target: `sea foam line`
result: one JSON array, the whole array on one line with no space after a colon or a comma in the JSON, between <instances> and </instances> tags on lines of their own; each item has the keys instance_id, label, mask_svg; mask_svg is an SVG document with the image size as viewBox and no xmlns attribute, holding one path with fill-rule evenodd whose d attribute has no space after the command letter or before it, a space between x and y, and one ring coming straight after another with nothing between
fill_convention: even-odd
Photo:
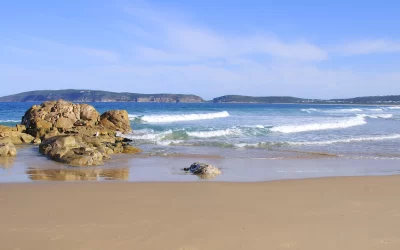
<instances>
[{"instance_id":1,"label":"sea foam line","mask_svg":"<svg viewBox=\"0 0 400 250\"><path fill-rule=\"evenodd\" d=\"M187 132L186 132L189 136L199 138L206 138L219 137L233 135L238 135L242 133L241 130L237 129L226 129L224 130L205 131Z\"/></svg>"},{"instance_id":2,"label":"sea foam line","mask_svg":"<svg viewBox=\"0 0 400 250\"><path fill-rule=\"evenodd\" d=\"M227 111L224 111L220 112L211 113L195 114L191 114L169 115L143 115L145 116L128 115L131 120L139 119L145 122L152 123L166 123L184 121L204 120L211 119L222 118L230 116L230 115Z\"/></svg>"},{"instance_id":3,"label":"sea foam line","mask_svg":"<svg viewBox=\"0 0 400 250\"><path fill-rule=\"evenodd\" d=\"M4 123L17 122L21 122L21 120L0 120L0 123Z\"/></svg>"},{"instance_id":4,"label":"sea foam line","mask_svg":"<svg viewBox=\"0 0 400 250\"><path fill-rule=\"evenodd\" d=\"M323 123L300 124L296 125L287 125L277 126L270 129L270 130L274 132L287 133L295 133L302 132L315 131L333 129L337 129L348 128L350 127L363 125L367 123L364 118L365 117L359 116L345 120L341 119L333 122Z\"/></svg>"},{"instance_id":5,"label":"sea foam line","mask_svg":"<svg viewBox=\"0 0 400 250\"><path fill-rule=\"evenodd\" d=\"M331 140L323 141L300 142L288 142L288 144L293 145L326 145L338 143L349 143L354 142L373 141L378 141L389 140L400 139L400 134L395 134L391 135L375 136L359 137L344 139Z\"/></svg>"}]
</instances>

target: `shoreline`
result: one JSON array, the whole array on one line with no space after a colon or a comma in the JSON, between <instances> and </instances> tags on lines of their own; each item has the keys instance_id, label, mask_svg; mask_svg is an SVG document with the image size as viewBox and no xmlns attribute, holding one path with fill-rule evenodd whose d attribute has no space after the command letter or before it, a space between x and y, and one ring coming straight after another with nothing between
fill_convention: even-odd
<instances>
[{"instance_id":1,"label":"shoreline","mask_svg":"<svg viewBox=\"0 0 400 250\"><path fill-rule=\"evenodd\" d=\"M46 182L39 184L26 183L22 184L0 184L0 199L4 205L0 214L0 237L2 249L77 249L98 250L115 248L124 249L224 250L283 249L318 250L323 249L329 250L346 249L358 250L381 249L395 250L400 248L400 203L396 191L400 186L400 176L382 176L380 177L341 177L299 180L286 180L251 183L194 182L190 183L136 183L118 182L98 183L88 182L74 183Z\"/></svg>"},{"instance_id":2,"label":"shoreline","mask_svg":"<svg viewBox=\"0 0 400 250\"><path fill-rule=\"evenodd\" d=\"M347 159L313 156L309 158L278 159L260 158L224 158L217 155L175 155L169 156L123 155L115 155L103 165L87 167L70 167L50 160L38 152L35 146L19 147L19 154L14 158L8 158L0 160L0 183L49 182L58 182L62 181L71 182L87 181L92 182L114 181L125 182L205 182L233 182L254 183L278 180L303 179L339 176L369 176L392 175L400 174L397 159ZM199 176L184 172L182 169L198 161L204 162L219 168L222 173L214 178L205 179Z\"/></svg>"}]
</instances>

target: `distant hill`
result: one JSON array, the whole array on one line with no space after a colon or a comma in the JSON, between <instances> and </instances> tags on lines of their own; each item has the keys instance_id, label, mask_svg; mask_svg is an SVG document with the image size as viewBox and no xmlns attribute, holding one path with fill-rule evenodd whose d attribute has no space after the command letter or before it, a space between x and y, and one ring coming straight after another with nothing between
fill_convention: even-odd
<instances>
[{"instance_id":1,"label":"distant hill","mask_svg":"<svg viewBox=\"0 0 400 250\"><path fill-rule=\"evenodd\" d=\"M360 97L345 99L332 99L328 100L316 99L306 99L293 97L283 96L256 97L249 96L232 95L227 95L219 97L213 99L213 103L292 103L315 104L390 104L400 104L400 95L380 96L376 96Z\"/></svg>"},{"instance_id":2,"label":"distant hill","mask_svg":"<svg viewBox=\"0 0 400 250\"><path fill-rule=\"evenodd\" d=\"M194 95L172 94L148 94L126 93L128 92L121 93L93 90L82 90L68 89L66 90L42 90L25 92L8 96L0 97L0 102L39 102L62 99L67 101L76 102L160 102L177 103L179 102L190 103L205 102L201 97Z\"/></svg>"},{"instance_id":3,"label":"distant hill","mask_svg":"<svg viewBox=\"0 0 400 250\"><path fill-rule=\"evenodd\" d=\"M310 101L308 100L310 99L305 99L293 97L282 96L260 97L245 96L237 95L225 95L227 96L223 96L216 98L214 98L213 101L215 103L302 103Z\"/></svg>"},{"instance_id":4,"label":"distant hill","mask_svg":"<svg viewBox=\"0 0 400 250\"><path fill-rule=\"evenodd\" d=\"M62 99L73 102L148 102L171 103L197 103L206 102L200 97L195 95L175 94L142 94L125 92L121 93L95 90L82 90L68 89L66 90L42 90L26 92L8 96L0 97L0 102L39 102ZM320 104L384 104L388 105L395 104L400 104L400 95L376 96L359 97L344 99L332 99L328 100L318 99L309 99L286 96L272 96L260 97L236 95L227 95L218 97L208 102L219 103L285 103Z\"/></svg>"}]
</instances>

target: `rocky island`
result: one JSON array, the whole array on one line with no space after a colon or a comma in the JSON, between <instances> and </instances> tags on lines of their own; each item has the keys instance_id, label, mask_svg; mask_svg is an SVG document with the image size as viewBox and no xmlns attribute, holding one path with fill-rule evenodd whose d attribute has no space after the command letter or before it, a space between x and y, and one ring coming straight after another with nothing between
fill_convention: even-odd
<instances>
[{"instance_id":1,"label":"rocky island","mask_svg":"<svg viewBox=\"0 0 400 250\"><path fill-rule=\"evenodd\" d=\"M65 90L41 90L25 92L8 96L0 97L0 102L41 102L61 99L72 102L147 102L186 103L200 103L205 101L200 97L195 95L173 94L141 94L124 92L120 93L106 91L92 90L84 90L69 89Z\"/></svg>"}]
</instances>

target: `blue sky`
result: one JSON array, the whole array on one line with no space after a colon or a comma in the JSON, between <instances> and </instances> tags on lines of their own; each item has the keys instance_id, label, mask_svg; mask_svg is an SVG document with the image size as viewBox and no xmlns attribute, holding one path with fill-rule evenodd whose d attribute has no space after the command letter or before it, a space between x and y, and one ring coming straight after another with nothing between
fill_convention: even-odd
<instances>
[{"instance_id":1,"label":"blue sky","mask_svg":"<svg viewBox=\"0 0 400 250\"><path fill-rule=\"evenodd\" d=\"M400 1L311 1L225 1L196 0L152 1L108 1L96 0L44 1L22 1L2 1L0 5L0 96L31 90L77 88L144 93L194 93L207 99L226 94L238 94L264 96L275 95L287 95L314 98L330 98L372 95L400 94Z\"/></svg>"}]
</instances>

